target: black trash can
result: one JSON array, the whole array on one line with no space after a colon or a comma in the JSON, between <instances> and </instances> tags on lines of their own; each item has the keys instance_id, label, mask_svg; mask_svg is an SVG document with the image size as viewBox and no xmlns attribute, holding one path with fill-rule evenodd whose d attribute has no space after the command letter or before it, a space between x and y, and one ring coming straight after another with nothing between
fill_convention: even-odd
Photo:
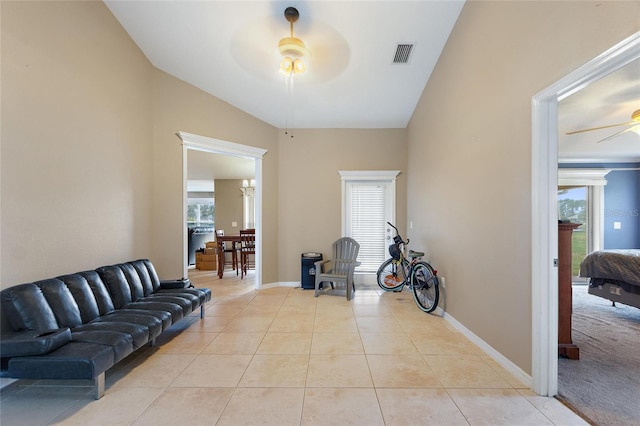
<instances>
[{"instance_id":1,"label":"black trash can","mask_svg":"<svg viewBox=\"0 0 640 426\"><path fill-rule=\"evenodd\" d=\"M303 253L301 256L301 285L302 289L315 289L315 267L314 262L323 260L322 253L309 252L311 253Z\"/></svg>"}]
</instances>

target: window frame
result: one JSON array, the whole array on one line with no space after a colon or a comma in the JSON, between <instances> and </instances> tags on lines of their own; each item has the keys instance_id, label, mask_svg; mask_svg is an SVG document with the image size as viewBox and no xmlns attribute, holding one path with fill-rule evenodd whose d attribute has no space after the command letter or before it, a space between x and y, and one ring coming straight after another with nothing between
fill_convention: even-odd
<instances>
[{"instance_id":1,"label":"window frame","mask_svg":"<svg viewBox=\"0 0 640 426\"><path fill-rule=\"evenodd\" d=\"M401 171L399 170L369 170L365 171L338 171L341 177L342 205L342 209L341 216L342 220L341 231L342 236L347 236L348 224L348 220L347 216L349 209L347 204L348 200L350 184L357 183L375 183L388 185L388 192L390 206L389 211L389 220L394 224L396 219L396 187L397 177ZM368 276L372 275L371 273L357 272L357 276Z\"/></svg>"},{"instance_id":2,"label":"window frame","mask_svg":"<svg viewBox=\"0 0 640 426\"><path fill-rule=\"evenodd\" d=\"M604 187L607 183L606 176L612 169L603 168L558 168L557 186L586 186L587 190L587 213L588 221L587 246L589 252L602 249L604 245Z\"/></svg>"}]
</instances>

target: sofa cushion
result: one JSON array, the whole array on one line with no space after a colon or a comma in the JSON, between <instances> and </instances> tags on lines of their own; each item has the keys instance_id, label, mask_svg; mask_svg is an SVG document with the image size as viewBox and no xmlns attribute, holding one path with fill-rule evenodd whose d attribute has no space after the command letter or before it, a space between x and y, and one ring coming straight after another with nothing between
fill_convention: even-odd
<instances>
[{"instance_id":1,"label":"sofa cushion","mask_svg":"<svg viewBox=\"0 0 640 426\"><path fill-rule=\"evenodd\" d=\"M153 316L161 321L162 326L162 330L169 328L173 323L172 317L172 313L165 310L157 309L153 309L149 308L145 309L139 307L133 307L130 305L135 305L135 301L133 304L129 304L122 309L117 312L119 312L132 314L149 315ZM178 306L176 308L181 310Z\"/></svg>"},{"instance_id":2,"label":"sofa cushion","mask_svg":"<svg viewBox=\"0 0 640 426\"><path fill-rule=\"evenodd\" d=\"M42 291L47 301L53 312L59 327L73 327L83 323L78 306L70 291L64 282L58 279L54 278L34 282Z\"/></svg>"},{"instance_id":3,"label":"sofa cushion","mask_svg":"<svg viewBox=\"0 0 640 426\"><path fill-rule=\"evenodd\" d=\"M182 297L188 298L192 300L196 297L198 301L197 306L193 306L195 310L200 305L205 303L210 300L210 289L185 288L179 289L164 288L157 291L156 294L161 295L179 295Z\"/></svg>"},{"instance_id":4,"label":"sofa cushion","mask_svg":"<svg viewBox=\"0 0 640 426\"><path fill-rule=\"evenodd\" d=\"M16 333L4 333L0 342L0 354L4 357L27 356L39 355L48 353L71 341L71 333L68 327L63 329L40 331L24 331Z\"/></svg>"},{"instance_id":5,"label":"sofa cushion","mask_svg":"<svg viewBox=\"0 0 640 426\"><path fill-rule=\"evenodd\" d=\"M121 268L115 265L101 267L96 270L109 291L115 309L119 309L127 304L132 302L132 293L127 280Z\"/></svg>"},{"instance_id":6,"label":"sofa cushion","mask_svg":"<svg viewBox=\"0 0 640 426\"><path fill-rule=\"evenodd\" d=\"M183 290L189 290L187 289L168 289L166 290L159 290L151 296L153 297L158 296L164 296L179 297L186 300L190 301L191 305L191 310L194 311L200 307L201 303L200 295L191 293Z\"/></svg>"},{"instance_id":7,"label":"sofa cushion","mask_svg":"<svg viewBox=\"0 0 640 426\"><path fill-rule=\"evenodd\" d=\"M133 340L133 346L134 350L145 345L145 344L149 342L149 328L143 325L124 322L99 321L99 319L90 323L81 325L73 329L72 332L100 330L105 331L114 331L124 333L130 335Z\"/></svg>"},{"instance_id":8,"label":"sofa cushion","mask_svg":"<svg viewBox=\"0 0 640 426\"><path fill-rule=\"evenodd\" d=\"M93 293L97 303L100 315L103 315L114 310L113 302L106 286L96 271L86 271L78 273L86 279Z\"/></svg>"},{"instance_id":9,"label":"sofa cushion","mask_svg":"<svg viewBox=\"0 0 640 426\"><path fill-rule=\"evenodd\" d=\"M142 314L129 312L125 309L121 309L100 317L93 322L111 322L135 324L142 325L148 329L149 340L156 338L162 331L162 320L149 313Z\"/></svg>"},{"instance_id":10,"label":"sofa cushion","mask_svg":"<svg viewBox=\"0 0 640 426\"><path fill-rule=\"evenodd\" d=\"M134 302L125 306L123 309L130 310L128 309L139 310L160 311L169 313L171 318L171 324L176 323L184 317L184 312L182 306L175 303L156 300L151 300L143 299L138 302Z\"/></svg>"},{"instance_id":11,"label":"sofa cushion","mask_svg":"<svg viewBox=\"0 0 640 426\"><path fill-rule=\"evenodd\" d=\"M133 338L128 334L114 331L102 330L91 330L87 331L80 331L71 333L71 339L75 342L93 343L108 346L112 348L114 355L114 362L116 363L128 356L134 351L133 346Z\"/></svg>"},{"instance_id":12,"label":"sofa cushion","mask_svg":"<svg viewBox=\"0 0 640 426\"><path fill-rule=\"evenodd\" d=\"M43 355L11 358L8 363L8 372L10 377L26 379L93 379L114 365L114 352L111 346L92 343L71 341L52 352Z\"/></svg>"},{"instance_id":13,"label":"sofa cushion","mask_svg":"<svg viewBox=\"0 0 640 426\"><path fill-rule=\"evenodd\" d=\"M4 314L9 321L14 331L28 330L41 331L50 330L59 328L53 312L40 288L32 282L11 287L3 290L1 302Z\"/></svg>"},{"instance_id":14,"label":"sofa cushion","mask_svg":"<svg viewBox=\"0 0 640 426\"><path fill-rule=\"evenodd\" d=\"M145 264L142 260L138 260L131 262L129 262L135 269L138 274L140 280L143 287L144 292L144 296L148 296L154 292L153 284L147 268Z\"/></svg>"},{"instance_id":15,"label":"sofa cushion","mask_svg":"<svg viewBox=\"0 0 640 426\"><path fill-rule=\"evenodd\" d=\"M81 315L82 323L86 323L91 321L100 316L100 311L94 294L85 277L80 274L71 274L57 278L64 282L71 293L77 304Z\"/></svg>"},{"instance_id":16,"label":"sofa cushion","mask_svg":"<svg viewBox=\"0 0 640 426\"><path fill-rule=\"evenodd\" d=\"M143 286L141 282L140 278L136 270L132 265L127 263L117 265L122 271L125 277L130 288L132 301L134 302L141 298L145 296Z\"/></svg>"},{"instance_id":17,"label":"sofa cushion","mask_svg":"<svg viewBox=\"0 0 640 426\"><path fill-rule=\"evenodd\" d=\"M193 312L193 308L192 301L183 297L179 295L165 294L156 293L147 297L140 299L139 302L163 302L176 304L181 307L183 312L183 316L187 316Z\"/></svg>"},{"instance_id":18,"label":"sofa cushion","mask_svg":"<svg viewBox=\"0 0 640 426\"><path fill-rule=\"evenodd\" d=\"M156 271L153 265L149 259L140 259L139 261L143 263L146 267L150 277L151 282L153 289L154 292L158 290L160 287L160 281Z\"/></svg>"}]
</instances>

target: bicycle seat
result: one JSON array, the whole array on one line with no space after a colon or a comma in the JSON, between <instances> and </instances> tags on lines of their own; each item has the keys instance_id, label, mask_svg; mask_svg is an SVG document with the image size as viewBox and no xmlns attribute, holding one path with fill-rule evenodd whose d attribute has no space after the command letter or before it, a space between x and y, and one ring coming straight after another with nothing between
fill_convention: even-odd
<instances>
[{"instance_id":1,"label":"bicycle seat","mask_svg":"<svg viewBox=\"0 0 640 426\"><path fill-rule=\"evenodd\" d=\"M420 252L411 250L409 250L409 254L408 252L409 257L413 259L413 258L417 258L422 257L424 256L424 252Z\"/></svg>"}]
</instances>

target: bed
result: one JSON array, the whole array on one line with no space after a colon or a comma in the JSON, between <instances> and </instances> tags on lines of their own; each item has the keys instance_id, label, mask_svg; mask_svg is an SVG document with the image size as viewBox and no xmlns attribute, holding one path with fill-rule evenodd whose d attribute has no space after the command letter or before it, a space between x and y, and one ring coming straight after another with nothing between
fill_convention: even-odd
<instances>
[{"instance_id":1,"label":"bed","mask_svg":"<svg viewBox=\"0 0 640 426\"><path fill-rule=\"evenodd\" d=\"M590 281L588 292L592 294L609 300L640 308L640 248L639 249L611 250L596 251L588 255L580 265L580 277L589 277Z\"/></svg>"}]
</instances>

